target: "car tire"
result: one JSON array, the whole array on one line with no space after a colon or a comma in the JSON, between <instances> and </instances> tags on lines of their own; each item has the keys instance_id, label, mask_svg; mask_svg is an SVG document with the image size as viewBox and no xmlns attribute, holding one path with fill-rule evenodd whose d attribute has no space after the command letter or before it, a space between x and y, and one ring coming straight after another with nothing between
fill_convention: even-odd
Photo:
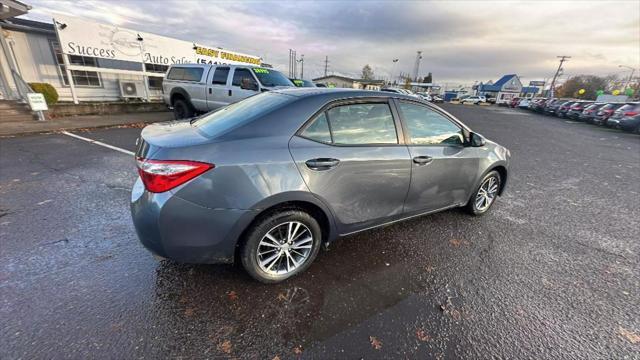
<instances>
[{"instance_id":1,"label":"car tire","mask_svg":"<svg viewBox=\"0 0 640 360\"><path fill-rule=\"evenodd\" d=\"M322 230L315 218L304 211L293 209L272 213L262 218L253 224L247 232L240 253L241 263L249 275L260 282L269 284L281 282L306 270L316 258L320 249L322 240ZM296 229L297 224L301 225L293 236L286 234ZM284 240L285 243L273 241L272 239ZM294 236L297 240L292 242L290 238ZM309 249L305 248L308 244L312 245ZM285 242L288 235L289 243ZM312 241L307 241L310 235ZM296 242L301 246L296 248ZM303 262L296 264L295 260ZM274 256L278 257L269 261ZM277 249L272 251L271 247Z\"/></svg>"},{"instance_id":2,"label":"car tire","mask_svg":"<svg viewBox=\"0 0 640 360\"><path fill-rule=\"evenodd\" d=\"M466 209L471 215L478 216L485 214L493 205L497 198L502 182L500 174L495 170L488 173L483 177L478 186L473 193L465 207ZM480 202L482 193L488 196L482 198L485 200ZM484 202L488 200L488 205ZM492 183L491 179L494 179Z\"/></svg>"},{"instance_id":3,"label":"car tire","mask_svg":"<svg viewBox=\"0 0 640 360\"><path fill-rule=\"evenodd\" d=\"M173 110L174 116L176 120L184 119L193 117L195 112L193 108L190 103L185 100L181 99L176 99L173 104Z\"/></svg>"}]
</instances>

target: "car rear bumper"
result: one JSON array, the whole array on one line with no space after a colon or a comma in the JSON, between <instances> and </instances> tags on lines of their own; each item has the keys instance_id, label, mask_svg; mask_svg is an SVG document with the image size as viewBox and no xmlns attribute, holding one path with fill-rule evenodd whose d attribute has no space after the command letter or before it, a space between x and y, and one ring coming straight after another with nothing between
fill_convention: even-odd
<instances>
[{"instance_id":1,"label":"car rear bumper","mask_svg":"<svg viewBox=\"0 0 640 360\"><path fill-rule=\"evenodd\" d=\"M210 209L180 198L170 192L160 193L151 193L145 190L139 178L132 189L131 210L133 221L137 234L142 244L154 254L180 262L191 263L233 263L237 239L245 228L255 216L255 212L250 210L224 209Z\"/></svg>"}]
</instances>

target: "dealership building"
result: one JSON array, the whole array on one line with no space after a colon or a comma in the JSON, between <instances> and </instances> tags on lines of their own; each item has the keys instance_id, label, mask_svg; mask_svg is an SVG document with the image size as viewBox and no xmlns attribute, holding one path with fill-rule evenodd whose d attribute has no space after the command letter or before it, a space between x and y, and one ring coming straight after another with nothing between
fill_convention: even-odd
<instances>
[{"instance_id":1,"label":"dealership building","mask_svg":"<svg viewBox=\"0 0 640 360\"><path fill-rule=\"evenodd\" d=\"M157 35L106 24L97 23L74 17L57 15L51 23L28 20L15 17L29 13L31 7L15 0L0 0L1 9L0 16L0 99L9 100L24 99L25 92L29 92L28 83L48 83L58 91L59 101L78 102L99 102L138 99L149 101L160 100L162 95L162 80L169 65L178 63L241 64L261 65L262 61L260 57Z\"/></svg>"}]
</instances>

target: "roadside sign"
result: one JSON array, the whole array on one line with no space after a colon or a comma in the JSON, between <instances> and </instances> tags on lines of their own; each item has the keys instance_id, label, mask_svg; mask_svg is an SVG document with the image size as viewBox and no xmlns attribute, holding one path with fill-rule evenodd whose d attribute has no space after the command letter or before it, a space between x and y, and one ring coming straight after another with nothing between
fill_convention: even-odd
<instances>
[{"instance_id":1,"label":"roadside sign","mask_svg":"<svg viewBox=\"0 0 640 360\"><path fill-rule=\"evenodd\" d=\"M543 81L530 81L529 86L544 86L545 84L545 82Z\"/></svg>"},{"instance_id":2,"label":"roadside sign","mask_svg":"<svg viewBox=\"0 0 640 360\"><path fill-rule=\"evenodd\" d=\"M43 94L39 93L28 93L27 95L29 106L30 106L32 111L44 111L48 110L48 107L45 99Z\"/></svg>"}]
</instances>

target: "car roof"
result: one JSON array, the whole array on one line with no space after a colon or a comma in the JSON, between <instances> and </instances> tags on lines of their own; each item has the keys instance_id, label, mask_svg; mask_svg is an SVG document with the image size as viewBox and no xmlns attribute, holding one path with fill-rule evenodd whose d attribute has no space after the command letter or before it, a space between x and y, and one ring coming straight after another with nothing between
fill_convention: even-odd
<instances>
[{"instance_id":1,"label":"car roof","mask_svg":"<svg viewBox=\"0 0 640 360\"><path fill-rule=\"evenodd\" d=\"M288 88L284 89L276 90L274 92L303 98L308 97L323 96L330 100L345 98L372 97L400 98L403 99L416 100L416 97L400 93L380 91L340 88Z\"/></svg>"},{"instance_id":2,"label":"car roof","mask_svg":"<svg viewBox=\"0 0 640 360\"><path fill-rule=\"evenodd\" d=\"M171 64L170 67L204 67L208 68L209 67L221 66L228 67L259 67L261 66L250 64L197 64L190 63L186 64Z\"/></svg>"}]
</instances>

